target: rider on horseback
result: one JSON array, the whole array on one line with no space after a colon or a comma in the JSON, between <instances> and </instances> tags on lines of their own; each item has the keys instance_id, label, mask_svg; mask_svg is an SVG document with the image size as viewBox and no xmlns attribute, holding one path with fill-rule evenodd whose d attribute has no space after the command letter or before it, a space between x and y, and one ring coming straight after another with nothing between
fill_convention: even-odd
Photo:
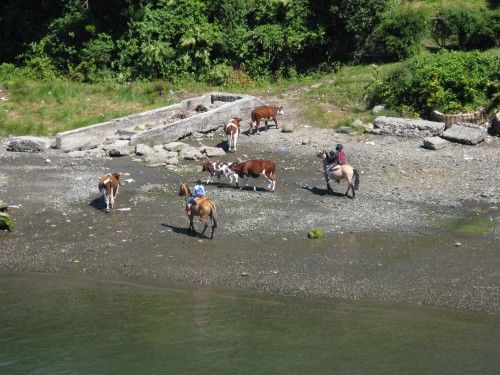
<instances>
[{"instance_id":1,"label":"rider on horseback","mask_svg":"<svg viewBox=\"0 0 500 375\"><path fill-rule=\"evenodd\" d=\"M345 163L346 159L345 153L343 151L343 145L341 144L337 144L335 150L331 150L328 155L327 160L328 163L324 171L325 180L326 180L328 184L329 179L329 173L336 168L341 165Z\"/></svg>"},{"instance_id":2,"label":"rider on horseback","mask_svg":"<svg viewBox=\"0 0 500 375\"><path fill-rule=\"evenodd\" d=\"M200 179L199 179L195 182L198 184L194 186L194 191L186 202L186 215L190 216L191 214L191 206L198 196L199 197L205 197L206 194L205 189Z\"/></svg>"}]
</instances>

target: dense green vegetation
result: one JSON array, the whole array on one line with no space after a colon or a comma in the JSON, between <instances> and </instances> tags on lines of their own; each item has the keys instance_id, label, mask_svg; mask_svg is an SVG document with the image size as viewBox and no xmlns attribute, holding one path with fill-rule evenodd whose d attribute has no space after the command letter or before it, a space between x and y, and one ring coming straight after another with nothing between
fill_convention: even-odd
<instances>
[{"instance_id":1,"label":"dense green vegetation","mask_svg":"<svg viewBox=\"0 0 500 375\"><path fill-rule=\"evenodd\" d=\"M478 0L437 0L417 1L381 0L133 0L81 1L52 0L5 0L0 7L0 97L8 93L8 101L0 102L0 134L49 134L168 104L184 95L215 89L253 93L278 93L308 85L309 89L300 91L309 104L302 111L308 121L323 126L337 126L350 123L354 117L370 121L369 105L385 102L391 112L424 117L434 108L444 112L476 110L480 105L493 111L499 107L498 47L500 43L500 11L496 1ZM312 81L322 81L322 86L311 88Z\"/></svg>"}]
</instances>

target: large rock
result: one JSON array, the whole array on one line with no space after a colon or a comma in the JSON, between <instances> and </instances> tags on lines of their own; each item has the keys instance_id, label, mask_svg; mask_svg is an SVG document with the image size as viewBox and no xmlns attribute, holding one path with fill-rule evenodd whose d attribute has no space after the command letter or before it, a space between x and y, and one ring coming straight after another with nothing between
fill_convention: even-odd
<instances>
[{"instance_id":1,"label":"large rock","mask_svg":"<svg viewBox=\"0 0 500 375\"><path fill-rule=\"evenodd\" d=\"M164 144L163 146L165 150L175 152L180 152L182 149L191 147L187 144L182 142L175 141Z\"/></svg>"},{"instance_id":2,"label":"large rock","mask_svg":"<svg viewBox=\"0 0 500 375\"><path fill-rule=\"evenodd\" d=\"M212 147L206 146L202 148L200 148L200 151L205 154L209 158L215 157L222 156L226 155L226 153L222 148L216 147Z\"/></svg>"},{"instance_id":3,"label":"large rock","mask_svg":"<svg viewBox=\"0 0 500 375\"><path fill-rule=\"evenodd\" d=\"M443 133L445 126L444 122L438 122L422 120L417 120L400 118L380 116L374 120L374 126L380 130L373 133L384 135L390 135L407 137L418 138L422 137L439 136Z\"/></svg>"},{"instance_id":4,"label":"large rock","mask_svg":"<svg viewBox=\"0 0 500 375\"><path fill-rule=\"evenodd\" d=\"M39 137L25 136L11 137L7 145L7 151L20 152L27 152L36 153L41 152L51 147L52 141L46 138Z\"/></svg>"},{"instance_id":5,"label":"large rock","mask_svg":"<svg viewBox=\"0 0 500 375\"><path fill-rule=\"evenodd\" d=\"M449 142L446 140L440 137L425 137L423 143L423 147L427 149L436 150L446 147Z\"/></svg>"},{"instance_id":6,"label":"large rock","mask_svg":"<svg viewBox=\"0 0 500 375\"><path fill-rule=\"evenodd\" d=\"M474 124L466 123L458 123L454 124L442 134L442 138L450 141L468 145L475 145L483 141L485 137L485 130L480 126Z\"/></svg>"},{"instance_id":7,"label":"large rock","mask_svg":"<svg viewBox=\"0 0 500 375\"><path fill-rule=\"evenodd\" d=\"M113 144L104 147L107 151L109 155L110 156L126 156L135 153L135 146L130 145L128 140L116 140Z\"/></svg>"},{"instance_id":8,"label":"large rock","mask_svg":"<svg viewBox=\"0 0 500 375\"><path fill-rule=\"evenodd\" d=\"M186 147L188 148L183 148L179 153L179 157L186 160L197 160L204 159L205 157L200 148Z\"/></svg>"}]
</instances>

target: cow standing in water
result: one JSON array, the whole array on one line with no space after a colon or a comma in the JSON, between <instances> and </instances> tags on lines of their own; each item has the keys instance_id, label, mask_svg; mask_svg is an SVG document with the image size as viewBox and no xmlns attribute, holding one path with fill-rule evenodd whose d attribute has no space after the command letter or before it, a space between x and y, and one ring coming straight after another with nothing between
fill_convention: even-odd
<instances>
[{"instance_id":1,"label":"cow standing in water","mask_svg":"<svg viewBox=\"0 0 500 375\"><path fill-rule=\"evenodd\" d=\"M231 152L231 151L236 152L236 147L238 136L240 133L240 121L242 121L242 119L238 117L233 117L224 127L224 133L227 135L228 139L228 151Z\"/></svg>"},{"instance_id":2,"label":"cow standing in water","mask_svg":"<svg viewBox=\"0 0 500 375\"><path fill-rule=\"evenodd\" d=\"M118 192L120 184L119 182L120 174L118 173L108 173L99 180L98 187L99 191L101 192L104 198L106 205L106 211L108 214L110 210L114 205L114 200Z\"/></svg>"},{"instance_id":3,"label":"cow standing in water","mask_svg":"<svg viewBox=\"0 0 500 375\"><path fill-rule=\"evenodd\" d=\"M258 178L259 176L263 176L269 181L268 189L275 191L276 177L275 171L276 169L276 162L269 160L258 160L250 160L239 163L233 163L230 167L239 177L243 178L241 189L245 186L248 179L251 179L251 183L254 191L256 190L254 182L254 178Z\"/></svg>"},{"instance_id":4,"label":"cow standing in water","mask_svg":"<svg viewBox=\"0 0 500 375\"><path fill-rule=\"evenodd\" d=\"M284 115L283 108L282 106L261 106L253 109L251 113L250 133L255 126L254 133L260 134L259 129L260 122L263 120L265 121L265 130L268 130L268 121L274 121L277 129L278 129L277 116L279 114Z\"/></svg>"}]
</instances>

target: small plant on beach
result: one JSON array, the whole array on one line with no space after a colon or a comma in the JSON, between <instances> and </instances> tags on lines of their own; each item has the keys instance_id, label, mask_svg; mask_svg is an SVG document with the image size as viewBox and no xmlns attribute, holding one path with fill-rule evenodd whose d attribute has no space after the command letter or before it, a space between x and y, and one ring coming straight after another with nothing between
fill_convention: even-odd
<instances>
[{"instance_id":1,"label":"small plant on beach","mask_svg":"<svg viewBox=\"0 0 500 375\"><path fill-rule=\"evenodd\" d=\"M323 230L319 229L313 229L308 232L308 237L312 239L321 238L325 235Z\"/></svg>"}]
</instances>

